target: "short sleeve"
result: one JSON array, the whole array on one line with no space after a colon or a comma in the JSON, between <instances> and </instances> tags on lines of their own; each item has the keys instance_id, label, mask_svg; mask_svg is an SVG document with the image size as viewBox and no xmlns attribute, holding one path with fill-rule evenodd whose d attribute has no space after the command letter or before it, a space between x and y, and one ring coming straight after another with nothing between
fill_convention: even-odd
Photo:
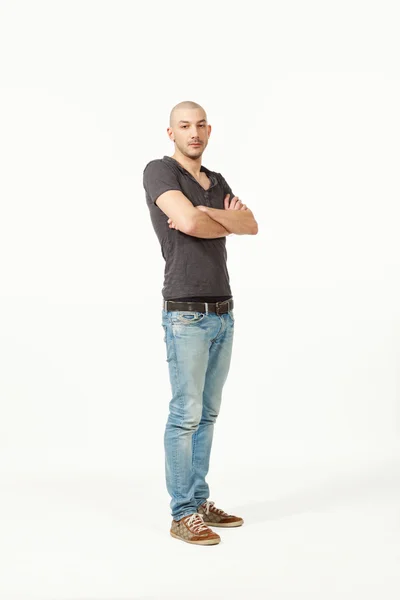
<instances>
[{"instance_id":1,"label":"short sleeve","mask_svg":"<svg viewBox=\"0 0 400 600\"><path fill-rule=\"evenodd\" d=\"M161 159L151 161L147 164L143 172L143 186L151 202L155 203L158 197L163 193L170 190L177 190L181 191L181 187L179 183L177 175L172 168L165 164Z\"/></svg>"},{"instance_id":2,"label":"short sleeve","mask_svg":"<svg viewBox=\"0 0 400 600\"><path fill-rule=\"evenodd\" d=\"M220 180L223 188L224 196L224 200L225 198L225 197L229 192L230 196L229 201L231 201L234 196L234 195L231 188L220 172L219 174Z\"/></svg>"}]
</instances>

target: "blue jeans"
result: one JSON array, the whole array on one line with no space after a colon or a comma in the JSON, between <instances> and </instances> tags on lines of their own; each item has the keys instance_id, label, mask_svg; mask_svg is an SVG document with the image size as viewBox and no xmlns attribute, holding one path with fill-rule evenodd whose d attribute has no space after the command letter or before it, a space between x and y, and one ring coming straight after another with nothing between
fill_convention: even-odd
<instances>
[{"instance_id":1,"label":"blue jeans","mask_svg":"<svg viewBox=\"0 0 400 600\"><path fill-rule=\"evenodd\" d=\"M166 485L171 498L170 506L173 519L178 520L185 516L198 511L199 506L209 498L209 487L205 480L209 467L214 425L220 409L223 387L229 371L232 350L234 330L234 321L233 310L220 315L193 311L162 311L162 325L164 329L172 397L169 403L169 413L164 436Z\"/></svg>"}]
</instances>

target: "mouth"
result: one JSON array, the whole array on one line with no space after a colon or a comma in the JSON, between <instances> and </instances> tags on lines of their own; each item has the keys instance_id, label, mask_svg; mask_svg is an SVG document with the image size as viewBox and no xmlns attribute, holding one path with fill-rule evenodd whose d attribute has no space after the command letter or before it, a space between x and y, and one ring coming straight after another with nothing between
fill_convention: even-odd
<instances>
[{"instance_id":1,"label":"mouth","mask_svg":"<svg viewBox=\"0 0 400 600\"><path fill-rule=\"evenodd\" d=\"M195 146L201 146L201 143L193 143L191 144L188 145Z\"/></svg>"}]
</instances>

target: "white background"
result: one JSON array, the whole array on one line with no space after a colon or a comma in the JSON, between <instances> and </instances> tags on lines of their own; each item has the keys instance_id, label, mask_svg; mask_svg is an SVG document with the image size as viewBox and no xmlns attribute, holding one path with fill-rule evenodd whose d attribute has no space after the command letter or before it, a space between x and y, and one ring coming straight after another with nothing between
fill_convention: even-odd
<instances>
[{"instance_id":1,"label":"white background","mask_svg":"<svg viewBox=\"0 0 400 600\"><path fill-rule=\"evenodd\" d=\"M0 595L5 599L246 598L399 598L400 523L400 437L399 404L400 330L399 144L400 132L400 46L394 2L174 2L82 1L0 2L0 430L1 556ZM213 128L202 164L223 174L235 193L252 209L259 224L259 235L227 238L228 264L235 303L235 338L232 363L215 432L209 480L213 500L224 509L245 517L244 527L222 533L223 542L212 549L190 546L169 537L169 501L164 482L163 436L170 391L161 320L161 294L164 264L145 201L141 175L148 161L175 152L166 132L171 107L185 99L202 104Z\"/></svg>"}]
</instances>

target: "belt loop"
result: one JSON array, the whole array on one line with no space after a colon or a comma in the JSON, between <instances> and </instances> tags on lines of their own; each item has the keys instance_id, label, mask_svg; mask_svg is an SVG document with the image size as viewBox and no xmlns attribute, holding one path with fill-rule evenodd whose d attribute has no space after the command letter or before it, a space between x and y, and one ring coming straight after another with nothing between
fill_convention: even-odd
<instances>
[{"instance_id":1,"label":"belt loop","mask_svg":"<svg viewBox=\"0 0 400 600\"><path fill-rule=\"evenodd\" d=\"M208 303L205 303L206 311L206 315L208 315Z\"/></svg>"},{"instance_id":2,"label":"belt loop","mask_svg":"<svg viewBox=\"0 0 400 600\"><path fill-rule=\"evenodd\" d=\"M167 305L168 301L166 299L164 302L164 310L167 311Z\"/></svg>"}]
</instances>

